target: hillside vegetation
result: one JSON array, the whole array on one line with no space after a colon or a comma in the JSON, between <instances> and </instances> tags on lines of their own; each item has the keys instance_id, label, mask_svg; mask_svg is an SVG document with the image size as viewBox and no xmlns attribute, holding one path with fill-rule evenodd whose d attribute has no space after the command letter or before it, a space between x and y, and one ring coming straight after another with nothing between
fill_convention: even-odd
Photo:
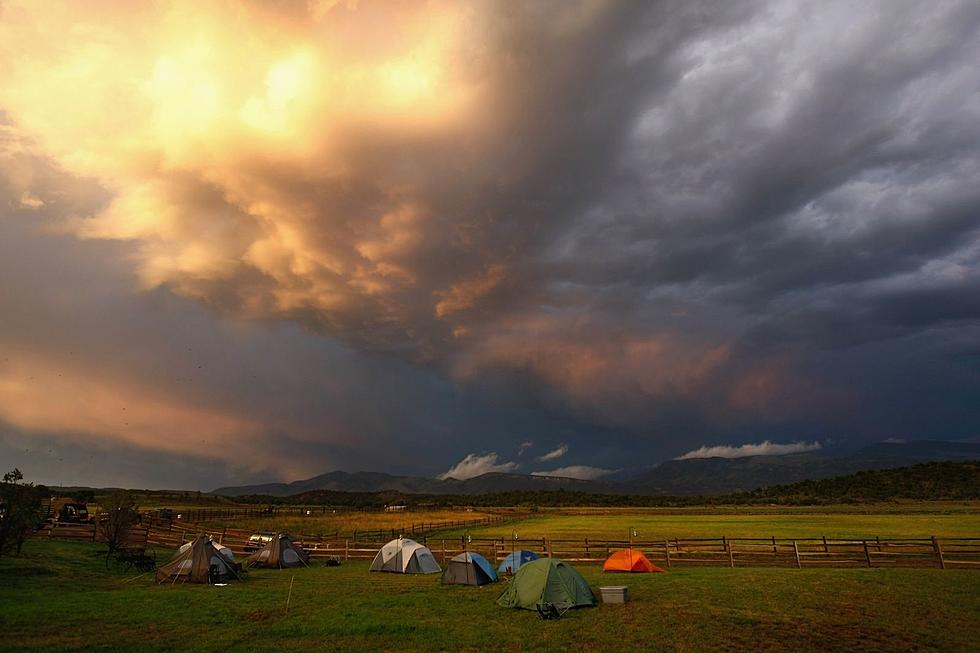
<instances>
[{"instance_id":1,"label":"hillside vegetation","mask_svg":"<svg viewBox=\"0 0 980 653\"><path fill-rule=\"evenodd\" d=\"M567 490L549 491L521 491L490 493L481 495L425 495L396 492L369 492L311 491L284 498L258 495L236 497L238 502L258 504L317 504L377 509L390 504L437 507L466 505L484 507L521 506L561 507L579 506L676 507L715 505L814 505L912 500L919 501L956 501L980 499L980 461L962 462L932 462L897 468L867 471L831 478L778 485L751 491L711 496L648 496L621 494L602 494Z\"/></svg>"}]
</instances>

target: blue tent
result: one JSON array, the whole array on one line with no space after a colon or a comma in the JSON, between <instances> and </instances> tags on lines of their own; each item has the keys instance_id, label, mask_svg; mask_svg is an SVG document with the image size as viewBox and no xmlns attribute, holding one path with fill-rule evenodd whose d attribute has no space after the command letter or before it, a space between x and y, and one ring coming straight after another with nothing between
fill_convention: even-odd
<instances>
[{"instance_id":1,"label":"blue tent","mask_svg":"<svg viewBox=\"0 0 980 653\"><path fill-rule=\"evenodd\" d=\"M454 557L450 560L442 577L442 583L447 584L482 585L498 581L497 575L492 566L487 559L478 553L464 552Z\"/></svg>"},{"instance_id":2,"label":"blue tent","mask_svg":"<svg viewBox=\"0 0 980 653\"><path fill-rule=\"evenodd\" d=\"M498 573L515 573L525 564L539 558L538 555L531 551L522 549L515 551L510 554L502 561L498 567Z\"/></svg>"}]
</instances>

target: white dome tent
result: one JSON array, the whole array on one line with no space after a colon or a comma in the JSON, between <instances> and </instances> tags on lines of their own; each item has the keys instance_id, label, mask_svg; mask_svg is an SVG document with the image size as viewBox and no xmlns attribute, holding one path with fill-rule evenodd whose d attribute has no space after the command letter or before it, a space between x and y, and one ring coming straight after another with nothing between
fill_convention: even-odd
<instances>
[{"instance_id":1,"label":"white dome tent","mask_svg":"<svg viewBox=\"0 0 980 653\"><path fill-rule=\"evenodd\" d=\"M397 573L419 574L438 573L443 571L428 548L410 539L400 537L385 544L379 551L373 561L370 570Z\"/></svg>"}]
</instances>

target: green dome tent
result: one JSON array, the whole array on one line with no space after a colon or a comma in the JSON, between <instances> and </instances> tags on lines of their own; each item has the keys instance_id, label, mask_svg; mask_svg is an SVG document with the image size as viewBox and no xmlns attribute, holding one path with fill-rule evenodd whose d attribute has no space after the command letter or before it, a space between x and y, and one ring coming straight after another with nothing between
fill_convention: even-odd
<instances>
[{"instance_id":1,"label":"green dome tent","mask_svg":"<svg viewBox=\"0 0 980 653\"><path fill-rule=\"evenodd\" d=\"M552 604L562 611L575 607L590 607L596 605L596 599L587 582L573 567L556 558L542 558L522 565L497 601L499 606L535 610L542 604Z\"/></svg>"}]
</instances>

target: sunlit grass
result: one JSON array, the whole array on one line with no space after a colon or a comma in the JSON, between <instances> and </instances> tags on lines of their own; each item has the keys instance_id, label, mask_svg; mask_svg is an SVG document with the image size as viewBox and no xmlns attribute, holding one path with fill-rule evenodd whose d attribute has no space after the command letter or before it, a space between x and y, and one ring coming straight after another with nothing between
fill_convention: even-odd
<instances>
[{"instance_id":1,"label":"sunlit grass","mask_svg":"<svg viewBox=\"0 0 980 653\"><path fill-rule=\"evenodd\" d=\"M604 576L598 566L578 567L595 590L602 584L628 584L633 603L574 611L558 622L541 622L533 612L502 609L494 603L503 587L443 587L436 576L406 576L368 573L366 561L291 571L255 570L247 581L222 587L157 585L151 577L105 569L99 545L34 539L22 559L0 559L0 649L23 651L268 651L606 651L971 650L980 638L980 572L969 570L905 569L766 569L688 568L655 575ZM288 614L285 607L291 578L293 583Z\"/></svg>"},{"instance_id":2,"label":"sunlit grass","mask_svg":"<svg viewBox=\"0 0 980 653\"><path fill-rule=\"evenodd\" d=\"M397 534L411 533L411 524L428 524L448 522L468 522L493 517L490 512L462 509L423 510L400 512L357 512L339 511L325 514L314 511L310 516L300 516L295 514L266 517L234 518L220 519L207 522L211 526L218 527L225 526L244 530L286 532L296 535L330 535L336 533L346 537L356 530L360 532L380 530L393 531Z\"/></svg>"},{"instance_id":3,"label":"sunlit grass","mask_svg":"<svg viewBox=\"0 0 980 653\"><path fill-rule=\"evenodd\" d=\"M859 514L804 510L801 514L748 512L744 514L661 514L637 511L622 511L611 514L580 514L542 513L519 521L469 529L470 534L476 536L509 538L515 530L522 538L594 538L625 539L630 529L636 529L641 540L656 540L668 538L751 537L807 537L852 538L897 537L980 537L980 510L933 513L924 512L904 513L886 512ZM446 536L458 535L456 531L449 531Z\"/></svg>"}]
</instances>

